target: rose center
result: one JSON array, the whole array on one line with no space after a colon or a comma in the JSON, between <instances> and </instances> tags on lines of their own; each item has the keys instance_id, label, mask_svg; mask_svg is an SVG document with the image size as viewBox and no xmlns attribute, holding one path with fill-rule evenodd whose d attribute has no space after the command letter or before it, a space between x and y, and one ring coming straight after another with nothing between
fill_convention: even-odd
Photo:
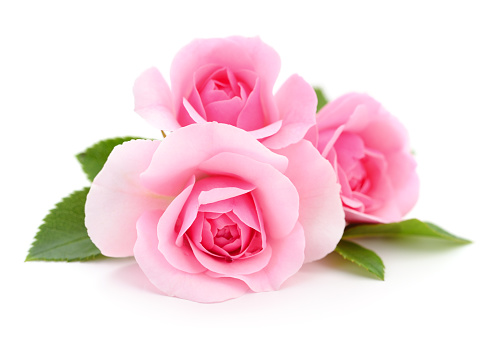
<instances>
[{"instance_id":1,"label":"rose center","mask_svg":"<svg viewBox=\"0 0 504 341\"><path fill-rule=\"evenodd\" d=\"M349 184L352 191L357 192L366 193L370 187L370 182L365 169L362 163L362 160L358 160L352 169L347 170L347 175Z\"/></svg>"},{"instance_id":2,"label":"rose center","mask_svg":"<svg viewBox=\"0 0 504 341\"><path fill-rule=\"evenodd\" d=\"M222 91L226 94L228 98L232 98L236 95L233 90L229 83L223 83L218 81L214 81L213 83L214 87L214 90L218 91Z\"/></svg>"},{"instance_id":3,"label":"rose center","mask_svg":"<svg viewBox=\"0 0 504 341\"><path fill-rule=\"evenodd\" d=\"M227 245L232 244L235 240L239 238L241 234L239 229L236 224L232 224L234 225L228 225L221 227L223 228L218 228L214 236L214 243L220 247L223 247Z\"/></svg>"}]
</instances>

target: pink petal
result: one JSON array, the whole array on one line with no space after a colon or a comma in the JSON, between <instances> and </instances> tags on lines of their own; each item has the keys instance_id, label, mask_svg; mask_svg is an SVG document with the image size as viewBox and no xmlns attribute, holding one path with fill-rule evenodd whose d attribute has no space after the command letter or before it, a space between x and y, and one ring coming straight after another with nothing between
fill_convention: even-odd
<instances>
[{"instance_id":1,"label":"pink petal","mask_svg":"<svg viewBox=\"0 0 504 341\"><path fill-rule=\"evenodd\" d=\"M316 147L318 146L319 140L319 133L318 126L316 125L310 128L307 133L304 137L304 139L309 141L310 142Z\"/></svg>"},{"instance_id":2,"label":"pink petal","mask_svg":"<svg viewBox=\"0 0 504 341\"><path fill-rule=\"evenodd\" d=\"M245 131L228 125L215 123L207 123L190 125L179 129L168 135L161 143L153 157L149 167L141 176L142 185L161 195L173 196L179 193L189 178L194 174L198 178L206 174L197 168L204 161L221 152L235 152L261 162L265 162L282 171L287 167L287 159L270 151Z\"/></svg>"},{"instance_id":3,"label":"pink petal","mask_svg":"<svg viewBox=\"0 0 504 341\"><path fill-rule=\"evenodd\" d=\"M202 230L200 231L194 231L196 232L200 232L201 234L201 246L208 250L211 250L214 246L214 238L212 233L210 224L207 219L205 219L202 226ZM207 218L207 216L204 217ZM194 237L193 240L195 240Z\"/></svg>"},{"instance_id":4,"label":"pink petal","mask_svg":"<svg viewBox=\"0 0 504 341\"><path fill-rule=\"evenodd\" d=\"M280 59L277 53L270 47L257 38L230 37L222 39L208 39L196 40L184 47L175 57L172 63L171 72L171 83L173 88L174 100L174 107L177 108L180 104L177 98L187 97L191 91L193 84L193 75L196 70L203 66L211 64L226 67L235 73L243 69L254 71L261 80L261 87L263 91L261 97L267 98L268 94L271 98L271 93L280 68ZM267 108L274 107L274 104L271 99L265 103Z\"/></svg>"},{"instance_id":5,"label":"pink petal","mask_svg":"<svg viewBox=\"0 0 504 341\"><path fill-rule=\"evenodd\" d=\"M162 211L151 211L144 214L138 221L137 225L138 237L134 247L134 252L135 258L143 272L156 287L167 295L204 303L217 302L223 301L241 296L249 291L248 286L242 281L232 278L215 278L208 276L204 273L192 274L181 271L171 266L157 249L158 242L157 238L156 223L161 218Z\"/></svg>"},{"instance_id":6,"label":"pink petal","mask_svg":"<svg viewBox=\"0 0 504 341\"><path fill-rule=\"evenodd\" d=\"M280 113L280 118L283 122L282 127L278 133L263 141L266 146L270 148L276 149L285 147L302 139L308 131L316 122L316 115L317 99L314 89L303 79L297 75L293 75L285 82L275 95L275 99Z\"/></svg>"},{"instance_id":7,"label":"pink petal","mask_svg":"<svg viewBox=\"0 0 504 341\"><path fill-rule=\"evenodd\" d=\"M255 188L255 186L250 185L244 188L233 187L217 188L210 189L207 191L201 191L200 196L199 194L198 200L200 204L208 204L227 199L232 198L239 202L241 197L240 198L236 198L237 197L249 192Z\"/></svg>"},{"instance_id":8,"label":"pink petal","mask_svg":"<svg viewBox=\"0 0 504 341\"><path fill-rule=\"evenodd\" d=\"M229 71L230 70L224 67L223 68L219 68L206 79L203 86L197 87L198 92L199 91L202 102L205 106L211 102L225 100L233 97L228 95L230 93L223 90L217 90L217 85L224 86L224 87L229 86L232 93L233 88L238 88L233 73Z\"/></svg>"},{"instance_id":9,"label":"pink petal","mask_svg":"<svg viewBox=\"0 0 504 341\"><path fill-rule=\"evenodd\" d=\"M269 164L260 162L248 157L238 154L223 152L206 161L202 162L199 167L203 172L214 174L233 175L241 178L255 185L256 189L253 192L254 197L260 205L264 221L266 233L274 238L280 238L290 233L298 218L299 203L298 194L295 187L287 177Z\"/></svg>"},{"instance_id":10,"label":"pink petal","mask_svg":"<svg viewBox=\"0 0 504 341\"><path fill-rule=\"evenodd\" d=\"M364 204L358 199L354 197L354 192L350 197L345 195L341 195L341 199L344 206L344 208L348 208L359 212L363 212L365 209Z\"/></svg>"},{"instance_id":11,"label":"pink petal","mask_svg":"<svg viewBox=\"0 0 504 341\"><path fill-rule=\"evenodd\" d=\"M255 138L259 140L260 139L266 138L275 134L281 129L282 125L283 122L281 120L273 123L262 128L255 130L249 131L250 134Z\"/></svg>"},{"instance_id":12,"label":"pink petal","mask_svg":"<svg viewBox=\"0 0 504 341\"><path fill-rule=\"evenodd\" d=\"M237 36L228 38L247 52L254 66L251 70L255 72L260 82L261 97L263 101L263 109L267 116L267 121L272 122L277 122L280 118L272 93L274 84L278 76L280 69L280 58L276 51L261 41L258 37L252 38L245 38Z\"/></svg>"},{"instance_id":13,"label":"pink petal","mask_svg":"<svg viewBox=\"0 0 504 341\"><path fill-rule=\"evenodd\" d=\"M345 196L350 198L353 196L353 192L350 186L347 176L342 167L338 164L336 164L337 173L338 181L341 187L341 192L342 196Z\"/></svg>"},{"instance_id":14,"label":"pink petal","mask_svg":"<svg viewBox=\"0 0 504 341\"><path fill-rule=\"evenodd\" d=\"M171 198L161 197L149 191L141 186L139 176L148 166L152 157L161 141L134 140L115 147L100 173L95 177L86 200L85 211L85 224L91 239L104 255L112 257L125 257L133 255L133 248L136 238L136 221L145 210L157 209L164 209L169 205Z\"/></svg>"},{"instance_id":15,"label":"pink petal","mask_svg":"<svg viewBox=\"0 0 504 341\"><path fill-rule=\"evenodd\" d=\"M415 170L416 168L416 163L413 157L410 153L401 153L388 154L388 167L387 171L391 180L391 184L395 193L395 202L403 216L410 211L418 200L419 192L419 179Z\"/></svg>"},{"instance_id":16,"label":"pink petal","mask_svg":"<svg viewBox=\"0 0 504 341\"><path fill-rule=\"evenodd\" d=\"M372 223L370 224L377 223L387 223L388 221L379 217L361 212L356 211L350 208L345 207L344 209L345 213L345 218L348 223Z\"/></svg>"},{"instance_id":17,"label":"pink petal","mask_svg":"<svg viewBox=\"0 0 504 341\"><path fill-rule=\"evenodd\" d=\"M233 275L233 277L243 280L255 292L278 290L284 281L299 271L304 261L304 253L305 241L303 229L300 223L296 223L296 225L289 235L279 239L268 239L269 244L273 250L270 261L266 267L260 271L246 275L240 274ZM212 273L211 275L217 277L221 275Z\"/></svg>"},{"instance_id":18,"label":"pink petal","mask_svg":"<svg viewBox=\"0 0 504 341\"><path fill-rule=\"evenodd\" d=\"M384 109L382 105L367 94L362 94L354 93L345 96L345 113L352 112L348 117L345 130L349 132L358 133L364 141L365 145L370 148L384 152L408 149L408 138L406 129L397 119ZM325 115L326 117L331 115L333 120L342 117L343 108L338 108L331 114ZM328 117L325 121L329 121Z\"/></svg>"},{"instance_id":19,"label":"pink petal","mask_svg":"<svg viewBox=\"0 0 504 341\"><path fill-rule=\"evenodd\" d=\"M196 217L193 223L187 231L183 238L185 242L187 237L189 239L201 246L205 234L205 242L208 242L207 238L208 236L203 231L207 229L212 229L208 221L207 221L204 213L198 212ZM211 236L212 242L210 248L213 247L213 235Z\"/></svg>"},{"instance_id":20,"label":"pink petal","mask_svg":"<svg viewBox=\"0 0 504 341\"><path fill-rule=\"evenodd\" d=\"M233 277L236 275L248 274L260 271L267 265L271 258L272 250L270 246L266 245L264 249L260 252L251 257L244 259L235 259L230 262L227 261L223 258L212 256L202 251L197 247L196 247L192 241L189 241L195 256L203 266L212 272L221 274L227 277Z\"/></svg>"},{"instance_id":21,"label":"pink petal","mask_svg":"<svg viewBox=\"0 0 504 341\"><path fill-rule=\"evenodd\" d=\"M256 130L264 127L264 115L260 95L260 81L258 78L252 91L248 97L245 105L241 111L236 122L236 126L245 130L250 131Z\"/></svg>"},{"instance_id":22,"label":"pink petal","mask_svg":"<svg viewBox=\"0 0 504 341\"><path fill-rule=\"evenodd\" d=\"M338 156L338 163L347 173L353 168L361 162L365 155L365 145L359 135L345 132L343 132L337 139L336 143L334 145L335 150ZM339 130L338 128L336 132Z\"/></svg>"},{"instance_id":23,"label":"pink petal","mask_svg":"<svg viewBox=\"0 0 504 341\"><path fill-rule=\"evenodd\" d=\"M333 130L348 122L349 119L354 112L357 105L360 104L360 94L354 93L350 93L342 96L335 100L330 102L322 108L316 117L318 127L320 132L327 129Z\"/></svg>"},{"instance_id":24,"label":"pink petal","mask_svg":"<svg viewBox=\"0 0 504 341\"><path fill-rule=\"evenodd\" d=\"M187 112L191 118L195 123L205 123L206 121L206 119L201 116L201 114L196 111L188 101L184 98L183 99L183 105Z\"/></svg>"},{"instance_id":25,"label":"pink petal","mask_svg":"<svg viewBox=\"0 0 504 341\"><path fill-rule=\"evenodd\" d=\"M205 108L207 115L207 121L211 122L212 121L234 125L236 125L237 119L241 111L244 106L244 101L238 97L234 97L229 99L219 101L215 101L205 106Z\"/></svg>"},{"instance_id":26,"label":"pink petal","mask_svg":"<svg viewBox=\"0 0 504 341\"><path fill-rule=\"evenodd\" d=\"M345 126L343 125L332 131L328 131L320 132L319 137L319 141L320 145L317 146L323 157L326 158L334 147L336 142L339 138L343 131Z\"/></svg>"},{"instance_id":27,"label":"pink petal","mask_svg":"<svg viewBox=\"0 0 504 341\"><path fill-rule=\"evenodd\" d=\"M380 220L386 223L397 222L401 220L402 216L400 211L395 202L391 201L387 201L378 209L372 211L366 212L370 217L375 217L376 220Z\"/></svg>"},{"instance_id":28,"label":"pink petal","mask_svg":"<svg viewBox=\"0 0 504 341\"><path fill-rule=\"evenodd\" d=\"M196 217L197 212L194 212L194 216L192 220L187 217L188 212L182 220L183 225L180 232L177 230L176 225L188 198L192 191L194 182L190 182L186 188L175 198L158 220L157 229L158 250L162 254L170 265L179 270L190 273L199 273L206 270L195 258L189 246L183 243L184 233L192 224Z\"/></svg>"},{"instance_id":29,"label":"pink petal","mask_svg":"<svg viewBox=\"0 0 504 341\"><path fill-rule=\"evenodd\" d=\"M187 95L177 102L178 103L176 108L178 108L177 116L177 120L182 127L187 125L194 124L195 120L191 116L191 115L195 117L199 116L206 121L206 112L205 110L198 92L195 86L193 86L193 90ZM189 103L196 113L197 115L193 112L189 113L185 107L183 102L186 98Z\"/></svg>"},{"instance_id":30,"label":"pink petal","mask_svg":"<svg viewBox=\"0 0 504 341\"><path fill-rule=\"evenodd\" d=\"M334 250L344 231L345 221L340 195L340 188L333 168L308 141L303 140L298 143L277 151L280 155L285 155L289 160L289 165L285 174L296 187L300 200L299 221L303 227L306 241L305 262L310 262L324 257Z\"/></svg>"},{"instance_id":31,"label":"pink petal","mask_svg":"<svg viewBox=\"0 0 504 341\"><path fill-rule=\"evenodd\" d=\"M172 95L168 85L160 73L156 68L150 68L142 73L135 82L133 90L135 101L135 111L153 126L162 130L173 130L180 127L176 120L175 111L172 101Z\"/></svg>"},{"instance_id":32,"label":"pink petal","mask_svg":"<svg viewBox=\"0 0 504 341\"><path fill-rule=\"evenodd\" d=\"M259 232L263 232L262 225L262 214L259 208L257 207L252 195L246 195L235 199L233 209L232 211L237 217L239 219L248 226L258 231Z\"/></svg>"},{"instance_id":33,"label":"pink petal","mask_svg":"<svg viewBox=\"0 0 504 341\"><path fill-rule=\"evenodd\" d=\"M228 200L223 200L216 202L201 205L199 208L200 213L201 212L210 213L225 213L229 212L233 209L234 205L234 199L226 199Z\"/></svg>"},{"instance_id":34,"label":"pink petal","mask_svg":"<svg viewBox=\"0 0 504 341\"><path fill-rule=\"evenodd\" d=\"M367 128L374 119L379 106L377 102L367 103L366 102L368 98L366 96L363 100L363 103L357 103L352 114L345 125L345 130L349 132L357 133L361 134L363 130Z\"/></svg>"},{"instance_id":35,"label":"pink petal","mask_svg":"<svg viewBox=\"0 0 504 341\"><path fill-rule=\"evenodd\" d=\"M212 76L214 74L220 70L224 69L224 68L218 65L212 64L208 64L202 66L196 70L194 72L193 77L193 81L194 91L198 91L198 89L203 89L208 81Z\"/></svg>"},{"instance_id":36,"label":"pink petal","mask_svg":"<svg viewBox=\"0 0 504 341\"><path fill-rule=\"evenodd\" d=\"M364 194L365 194L374 199L385 202L390 200L393 196L393 189L391 185L391 179L387 175L387 170L388 166L387 161L381 153L373 153L369 150L366 150L366 157L362 159L361 165L365 168L366 178L370 183L370 186Z\"/></svg>"},{"instance_id":37,"label":"pink petal","mask_svg":"<svg viewBox=\"0 0 504 341\"><path fill-rule=\"evenodd\" d=\"M255 228L248 225L239 219L232 211L226 214L238 225L241 230L241 250L242 250L241 254L247 251L250 246L252 238L257 235L254 231L263 232L262 223L262 217L261 220L261 226ZM266 239L261 238L261 246L266 244ZM265 233L261 233L261 237L266 234Z\"/></svg>"},{"instance_id":38,"label":"pink petal","mask_svg":"<svg viewBox=\"0 0 504 341\"><path fill-rule=\"evenodd\" d=\"M400 123L398 119L391 115L382 108L380 110L360 134L367 147L386 153L401 151L409 152L409 141L407 132L404 126Z\"/></svg>"},{"instance_id":39,"label":"pink petal","mask_svg":"<svg viewBox=\"0 0 504 341\"><path fill-rule=\"evenodd\" d=\"M238 84L240 84L242 88L242 90L246 90L249 93L257 86L258 76L256 72L252 70L249 70L243 69L241 70L235 71L234 74L237 80ZM272 80L273 82L276 80Z\"/></svg>"},{"instance_id":40,"label":"pink petal","mask_svg":"<svg viewBox=\"0 0 504 341\"><path fill-rule=\"evenodd\" d=\"M251 242L253 237L257 235L251 228L247 226L241 221L231 212L222 215L211 223L207 221L203 224L202 229L193 231L194 227L189 230L190 236L189 236L194 243L200 250L209 254L218 254L231 259L247 258L252 256L246 254L250 251L255 251L250 248L255 246ZM214 244L214 237L216 226L217 225L223 226L236 224L241 231L240 236L231 244L226 245L225 250ZM230 255L229 252L236 249L240 249L240 252ZM261 248L266 243L262 243L258 246ZM205 213L205 218L209 218L209 214ZM201 238L201 243L198 242Z\"/></svg>"}]
</instances>

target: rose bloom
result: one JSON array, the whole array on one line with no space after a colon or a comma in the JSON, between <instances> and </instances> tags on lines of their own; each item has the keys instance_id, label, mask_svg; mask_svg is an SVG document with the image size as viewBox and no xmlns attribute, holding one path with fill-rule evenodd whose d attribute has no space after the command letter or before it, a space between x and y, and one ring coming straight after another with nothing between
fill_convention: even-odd
<instances>
[{"instance_id":1,"label":"rose bloom","mask_svg":"<svg viewBox=\"0 0 504 341\"><path fill-rule=\"evenodd\" d=\"M277 53L258 38L231 37L220 39L208 39L196 40L185 47L175 56L171 68L171 89L158 70L154 68L146 70L136 81L134 87L135 111L155 127L162 130L172 131L182 126L212 121L229 124L248 131L269 148L281 148L301 140L306 133L315 123L316 105L317 101L315 93L311 86L298 75L293 75L282 85L273 97L272 90L280 69L280 59Z\"/></svg>"},{"instance_id":2,"label":"rose bloom","mask_svg":"<svg viewBox=\"0 0 504 341\"><path fill-rule=\"evenodd\" d=\"M366 94L351 93L341 97L322 108L317 116L317 126L308 133L307 138L313 142L321 154L330 161L336 171L341 188L341 198L348 223L366 222L371 223L383 223L399 221L417 202L419 191L419 181L415 170L416 163L410 151L407 132L403 125L375 100Z\"/></svg>"},{"instance_id":3,"label":"rose bloom","mask_svg":"<svg viewBox=\"0 0 504 341\"><path fill-rule=\"evenodd\" d=\"M85 222L91 239L104 255L112 257L125 257L134 255L140 267L152 283L165 294L200 302L216 302L236 297L250 291L256 292L277 290L284 281L297 272L304 263L320 259L334 250L342 235L345 223L336 176L331 166L308 141L301 141L288 147L272 152L246 132L230 125L215 123L205 123L180 128L161 141L137 140L126 142L113 150L103 168L92 183L85 206Z\"/></svg>"}]
</instances>

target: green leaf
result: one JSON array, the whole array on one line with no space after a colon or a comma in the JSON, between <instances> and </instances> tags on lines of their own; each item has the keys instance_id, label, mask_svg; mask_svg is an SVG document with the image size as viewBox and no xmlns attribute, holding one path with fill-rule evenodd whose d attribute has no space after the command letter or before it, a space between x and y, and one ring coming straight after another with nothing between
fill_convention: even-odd
<instances>
[{"instance_id":1,"label":"green leaf","mask_svg":"<svg viewBox=\"0 0 504 341\"><path fill-rule=\"evenodd\" d=\"M471 241L454 235L446 231L434 224L427 222L423 222L417 219L411 219L395 223L385 224L367 224L351 225L346 228L344 233L343 238L374 237L409 237L413 236L430 237L441 239L457 243L464 244L471 243Z\"/></svg>"},{"instance_id":2,"label":"green leaf","mask_svg":"<svg viewBox=\"0 0 504 341\"><path fill-rule=\"evenodd\" d=\"M44 223L40 226L28 255L26 261L40 260L57 261L71 261L92 259L101 254L99 250L92 242L87 234L87 230L84 224L84 207L89 187L82 190L76 191L61 201L56 206L44 219Z\"/></svg>"},{"instance_id":3,"label":"green leaf","mask_svg":"<svg viewBox=\"0 0 504 341\"><path fill-rule=\"evenodd\" d=\"M317 105L317 112L319 112L323 106L324 107L328 102L328 101L322 89L318 87L314 87L315 92L317 97L318 102Z\"/></svg>"},{"instance_id":4,"label":"green leaf","mask_svg":"<svg viewBox=\"0 0 504 341\"><path fill-rule=\"evenodd\" d=\"M376 253L357 244L353 242L346 240L340 240L335 250L339 254L345 259L350 261L364 268L374 275L378 277L379 279L384 280L385 267L380 257Z\"/></svg>"},{"instance_id":5,"label":"green leaf","mask_svg":"<svg viewBox=\"0 0 504 341\"><path fill-rule=\"evenodd\" d=\"M94 177L99 173L106 161L109 155L116 146L128 141L136 139L143 139L139 137L119 137L117 138L106 139L98 142L84 151L76 156L78 160L81 164L83 170L86 174L89 180L93 181Z\"/></svg>"}]
</instances>

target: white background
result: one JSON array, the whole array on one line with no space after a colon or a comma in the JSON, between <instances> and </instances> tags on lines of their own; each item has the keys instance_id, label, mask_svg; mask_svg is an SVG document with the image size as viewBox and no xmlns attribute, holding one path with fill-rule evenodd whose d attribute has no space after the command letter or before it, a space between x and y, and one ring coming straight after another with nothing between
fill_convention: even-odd
<instances>
[{"instance_id":1,"label":"white background","mask_svg":"<svg viewBox=\"0 0 504 341\"><path fill-rule=\"evenodd\" d=\"M1 311L8 316L1 319L0 338L6 340L48 340L255 339L294 338L350 340L439 340L465 337L481 340L501 340L504 298L502 277L503 233L502 207L503 179L504 51L504 12L496 2L391 2L255 1L212 1L119 2L101 1L3 1L0 6L0 38L1 198ZM387 266L384 283L333 255L305 267L277 292L253 294L219 304L199 304L158 294L131 259L79 263L23 262L44 215L65 195L88 184L74 155L102 138L131 135L160 138L159 134L133 112L132 84L144 69L155 65L167 76L172 58L180 48L195 38L220 37L231 35L259 36L281 54L282 68L277 87L293 72L302 75L310 84L323 86L331 99L349 91L365 91L380 101L409 128L412 147L416 151L422 191L416 208L407 216L432 221L453 233L474 240L472 245L458 246L429 241L366 240L361 243L377 251Z\"/></svg>"}]
</instances>

